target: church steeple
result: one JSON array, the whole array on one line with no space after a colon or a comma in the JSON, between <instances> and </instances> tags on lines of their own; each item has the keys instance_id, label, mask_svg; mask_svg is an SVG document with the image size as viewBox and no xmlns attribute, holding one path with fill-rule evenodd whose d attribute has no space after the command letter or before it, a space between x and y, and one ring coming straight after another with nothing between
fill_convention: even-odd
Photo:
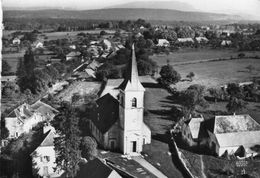
<instances>
[{"instance_id":1,"label":"church steeple","mask_svg":"<svg viewBox=\"0 0 260 178\"><path fill-rule=\"evenodd\" d=\"M144 90L143 86L142 85L139 80L138 73L137 64L136 60L134 44L132 46L132 55L130 60L129 61L127 68L126 75L124 81L120 84L119 88L123 90Z\"/></svg>"}]
</instances>

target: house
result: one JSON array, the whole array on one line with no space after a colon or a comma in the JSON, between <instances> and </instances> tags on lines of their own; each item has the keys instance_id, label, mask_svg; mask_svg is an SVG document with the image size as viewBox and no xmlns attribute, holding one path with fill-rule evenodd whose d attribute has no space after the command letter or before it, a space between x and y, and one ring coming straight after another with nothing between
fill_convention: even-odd
<instances>
[{"instance_id":1,"label":"house","mask_svg":"<svg viewBox=\"0 0 260 178\"><path fill-rule=\"evenodd\" d=\"M164 39L158 39L158 43L157 46L168 47L170 46L170 44L168 40Z\"/></svg>"},{"instance_id":2,"label":"house","mask_svg":"<svg viewBox=\"0 0 260 178\"><path fill-rule=\"evenodd\" d=\"M186 43L187 42L194 43L194 40L191 38L178 38L177 41L179 43Z\"/></svg>"},{"instance_id":3,"label":"house","mask_svg":"<svg viewBox=\"0 0 260 178\"><path fill-rule=\"evenodd\" d=\"M102 41L103 47L104 45L104 50L108 52L111 50L112 50L112 44L109 40L105 39Z\"/></svg>"},{"instance_id":4,"label":"house","mask_svg":"<svg viewBox=\"0 0 260 178\"><path fill-rule=\"evenodd\" d=\"M34 42L33 45L35 48L43 48L44 44L43 46L43 42L42 42L38 40L39 41Z\"/></svg>"},{"instance_id":5,"label":"house","mask_svg":"<svg viewBox=\"0 0 260 178\"><path fill-rule=\"evenodd\" d=\"M205 37L196 37L195 40L199 43L207 43L209 40Z\"/></svg>"},{"instance_id":6,"label":"house","mask_svg":"<svg viewBox=\"0 0 260 178\"><path fill-rule=\"evenodd\" d=\"M5 125L9 132L9 139L16 138L18 138L21 134L26 133L27 133L35 126L40 122L52 120L55 115L58 111L53 108L50 106L40 101L37 101L37 102L31 105L25 103L15 109L9 114L5 117Z\"/></svg>"},{"instance_id":7,"label":"house","mask_svg":"<svg viewBox=\"0 0 260 178\"><path fill-rule=\"evenodd\" d=\"M1 76L1 80L2 84L3 84L7 82L15 82L17 78L17 76L15 75L11 76Z\"/></svg>"},{"instance_id":8,"label":"house","mask_svg":"<svg viewBox=\"0 0 260 178\"><path fill-rule=\"evenodd\" d=\"M71 52L66 55L66 59L67 61L74 60L78 60L81 54L82 53L75 51L73 51Z\"/></svg>"},{"instance_id":9,"label":"house","mask_svg":"<svg viewBox=\"0 0 260 178\"><path fill-rule=\"evenodd\" d=\"M260 124L255 121L252 117L247 114L245 115L233 115L219 116L215 116L213 124L213 130L212 132L208 131L210 139L213 140L214 144L212 146L213 151L217 153L218 157L219 156L223 155L226 151L228 154L233 154L242 146L245 150L246 154L246 157L253 155L254 157L257 153L251 149L256 145L260 145Z\"/></svg>"},{"instance_id":10,"label":"house","mask_svg":"<svg viewBox=\"0 0 260 178\"><path fill-rule=\"evenodd\" d=\"M80 168L76 176L76 178L121 178L121 177L117 172L107 165L104 161L97 158L93 159L95 160L88 161L87 163L82 163L78 166L80 166Z\"/></svg>"},{"instance_id":11,"label":"house","mask_svg":"<svg viewBox=\"0 0 260 178\"><path fill-rule=\"evenodd\" d=\"M52 177L50 178L56 177L60 177L63 173L64 171L55 170L56 166L56 156L54 146L54 139L57 135L54 128L49 125L45 125L43 129L43 138L41 142L37 147L30 155L32 159L32 163L33 169L35 172L36 176L45 177Z\"/></svg>"},{"instance_id":12,"label":"house","mask_svg":"<svg viewBox=\"0 0 260 178\"><path fill-rule=\"evenodd\" d=\"M71 45L68 47L75 50L76 49L76 45Z\"/></svg>"},{"instance_id":13,"label":"house","mask_svg":"<svg viewBox=\"0 0 260 178\"><path fill-rule=\"evenodd\" d=\"M104 92L105 91L108 93L102 95L97 101L98 106L95 112L95 117L93 117L89 124L92 134L103 148L111 150L120 150L124 154L141 153L144 144L149 144L151 141L151 132L147 125L143 122L144 106L144 95L145 89L142 85L139 79L137 68L136 55L135 57L134 44L132 47L132 57L129 62L125 78L122 81L118 86L117 82L114 86L105 86ZM109 79L106 83L110 83Z\"/></svg>"},{"instance_id":14,"label":"house","mask_svg":"<svg viewBox=\"0 0 260 178\"><path fill-rule=\"evenodd\" d=\"M232 44L231 40L224 40L221 42L221 46L230 46Z\"/></svg>"},{"instance_id":15,"label":"house","mask_svg":"<svg viewBox=\"0 0 260 178\"><path fill-rule=\"evenodd\" d=\"M20 45L21 41L19 38L14 38L12 41L13 45Z\"/></svg>"},{"instance_id":16,"label":"house","mask_svg":"<svg viewBox=\"0 0 260 178\"><path fill-rule=\"evenodd\" d=\"M199 136L199 133L201 129L201 124L204 120L204 119L202 116L197 118L192 118L188 121L188 125L191 133L192 138L194 141L198 140Z\"/></svg>"}]
</instances>

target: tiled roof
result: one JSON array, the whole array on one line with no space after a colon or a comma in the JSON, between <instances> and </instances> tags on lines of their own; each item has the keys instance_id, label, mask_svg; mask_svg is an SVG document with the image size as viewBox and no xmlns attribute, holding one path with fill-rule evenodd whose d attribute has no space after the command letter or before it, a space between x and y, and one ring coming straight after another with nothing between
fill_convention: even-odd
<instances>
[{"instance_id":1,"label":"tiled roof","mask_svg":"<svg viewBox=\"0 0 260 178\"><path fill-rule=\"evenodd\" d=\"M109 167L99 159L97 157L96 159L89 161L88 162L84 164L80 164L80 169L77 174L76 177L77 178L108 178L113 170L113 169Z\"/></svg>"},{"instance_id":2,"label":"tiled roof","mask_svg":"<svg viewBox=\"0 0 260 178\"><path fill-rule=\"evenodd\" d=\"M202 118L193 118L189 121L189 125L191 132L192 137L196 139L197 137L198 139L200 129L201 127L201 123L205 120Z\"/></svg>"},{"instance_id":3,"label":"tiled roof","mask_svg":"<svg viewBox=\"0 0 260 178\"><path fill-rule=\"evenodd\" d=\"M214 133L218 134L225 133L239 132L252 131L260 131L260 124L259 124L252 118L248 115L230 115L226 116L215 116L215 122L214 129Z\"/></svg>"}]
</instances>

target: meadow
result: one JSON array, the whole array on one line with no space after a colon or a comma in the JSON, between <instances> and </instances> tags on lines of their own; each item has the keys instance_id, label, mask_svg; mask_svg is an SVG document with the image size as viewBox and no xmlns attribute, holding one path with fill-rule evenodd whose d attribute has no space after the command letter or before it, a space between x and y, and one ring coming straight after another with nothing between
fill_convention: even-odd
<instances>
[{"instance_id":1,"label":"meadow","mask_svg":"<svg viewBox=\"0 0 260 178\"><path fill-rule=\"evenodd\" d=\"M192 63L204 62L212 60L221 59L226 59L232 57L237 57L240 52L236 51L237 50L221 49L213 49L202 48L198 49L181 49L175 52L171 52L169 55L163 54L156 54L152 56L150 56L151 59L157 62L158 66L162 66L168 63L167 62L168 60L170 65L180 65ZM256 55L260 56L260 52L250 51L246 52L242 52L247 56L256 56Z\"/></svg>"},{"instance_id":2,"label":"meadow","mask_svg":"<svg viewBox=\"0 0 260 178\"><path fill-rule=\"evenodd\" d=\"M25 51L21 51L18 53L14 53L2 54L2 59L6 61L7 61L11 68L10 72L14 72L15 73L17 69L17 65L19 61L19 58L22 58L24 55Z\"/></svg>"}]
</instances>

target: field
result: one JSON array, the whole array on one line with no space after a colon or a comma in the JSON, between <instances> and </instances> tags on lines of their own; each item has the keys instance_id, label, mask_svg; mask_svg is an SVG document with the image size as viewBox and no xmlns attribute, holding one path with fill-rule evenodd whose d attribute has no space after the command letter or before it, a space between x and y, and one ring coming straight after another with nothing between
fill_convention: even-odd
<instances>
[{"instance_id":1,"label":"field","mask_svg":"<svg viewBox=\"0 0 260 178\"><path fill-rule=\"evenodd\" d=\"M99 34L101 30L86 30L84 31L79 31L63 32L51 32L43 33L49 38L46 40L55 40L65 38L71 38L72 40L76 38L78 33L84 33L95 34ZM114 34L116 32L113 30L105 30L106 32L110 34Z\"/></svg>"},{"instance_id":2,"label":"field","mask_svg":"<svg viewBox=\"0 0 260 178\"><path fill-rule=\"evenodd\" d=\"M194 63L216 59L223 58L237 57L240 52L234 51L235 50L219 49L181 49L177 51L168 55L163 54L155 55L151 56L150 58L155 61L156 61L159 66L161 66L167 64L167 60L169 60L169 64L172 65L177 65L190 63ZM256 55L260 56L260 52L253 52L249 51L251 52L242 52L247 56L256 56Z\"/></svg>"},{"instance_id":3,"label":"field","mask_svg":"<svg viewBox=\"0 0 260 178\"><path fill-rule=\"evenodd\" d=\"M171 66L181 74L182 79L186 79L186 75L191 72L194 72L195 76L192 82L188 81L183 81L178 83L174 86L179 90L182 90L193 84L200 84L205 86L209 88L218 86L232 82L242 82L250 80L254 77L260 77L260 59L250 58L245 58L229 60L216 60L220 58L223 59L229 59L231 55L236 58L239 53L235 51L229 50L221 50L201 49L197 50L191 49L181 50L174 53L170 53L169 55L154 55L150 58L157 62L158 66L166 65L168 59ZM260 56L260 52L243 52L248 56ZM245 68L249 65L252 65L255 69L250 72Z\"/></svg>"},{"instance_id":4,"label":"field","mask_svg":"<svg viewBox=\"0 0 260 178\"><path fill-rule=\"evenodd\" d=\"M10 73L11 72L16 72L17 68L17 66L19 59L20 58L24 56L24 52L26 51L22 51L18 53L14 53L2 54L2 59L8 62L8 63L11 67Z\"/></svg>"},{"instance_id":5,"label":"field","mask_svg":"<svg viewBox=\"0 0 260 178\"><path fill-rule=\"evenodd\" d=\"M207 88L214 87L218 87L221 85L226 84L232 82L243 82L247 81L252 80L253 77L260 77L260 59L240 59L236 60L217 61L198 63L182 65L174 66L174 67L181 75L184 80L189 72L194 72L195 76L192 82L186 81L177 83L176 86L177 89L180 90L187 88L190 84L200 84L206 86ZM245 68L249 65L253 65L255 69L250 72Z\"/></svg>"}]
</instances>

